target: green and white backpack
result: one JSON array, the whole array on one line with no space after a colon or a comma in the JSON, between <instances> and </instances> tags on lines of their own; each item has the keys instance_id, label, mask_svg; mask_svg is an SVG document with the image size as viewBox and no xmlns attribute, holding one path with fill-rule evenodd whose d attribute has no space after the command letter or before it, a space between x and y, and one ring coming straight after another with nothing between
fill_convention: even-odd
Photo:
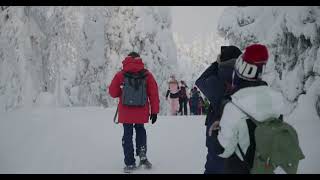
<instances>
[{"instance_id":1,"label":"green and white backpack","mask_svg":"<svg viewBox=\"0 0 320 180\"><path fill-rule=\"evenodd\" d=\"M256 145L254 158L252 168L250 168L252 174L273 174L276 168L281 167L286 173L291 174L296 174L298 169L299 161L305 158L305 157L300 147L297 133L295 129L289 124L283 121L282 115L278 118L270 118L260 122L258 121L243 110L232 101L230 102L234 105L250 118L250 119L257 127L254 129L255 147ZM242 156L246 158L244 154L240 149Z\"/></svg>"}]
</instances>

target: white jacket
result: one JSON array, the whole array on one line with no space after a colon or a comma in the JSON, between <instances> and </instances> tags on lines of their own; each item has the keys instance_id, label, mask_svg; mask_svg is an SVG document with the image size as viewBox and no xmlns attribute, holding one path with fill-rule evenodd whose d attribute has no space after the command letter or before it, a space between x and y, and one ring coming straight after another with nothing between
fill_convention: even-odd
<instances>
[{"instance_id":1,"label":"white jacket","mask_svg":"<svg viewBox=\"0 0 320 180\"><path fill-rule=\"evenodd\" d=\"M283 101L281 93L275 91L267 86L259 86L255 87L250 87L242 89L236 92L232 97L232 102L234 103L251 116L255 118L256 120L261 122L266 119L272 117L279 117L281 113L283 106ZM235 152L240 159L243 160L243 158L237 146L238 143L241 149L245 154L250 144L249 134L247 124L245 120L249 118L240 110L236 106L229 102L225 106L220 123L221 129L218 134L218 139L220 143L225 149L223 153L219 155L220 157L227 158L231 156Z\"/></svg>"}]
</instances>

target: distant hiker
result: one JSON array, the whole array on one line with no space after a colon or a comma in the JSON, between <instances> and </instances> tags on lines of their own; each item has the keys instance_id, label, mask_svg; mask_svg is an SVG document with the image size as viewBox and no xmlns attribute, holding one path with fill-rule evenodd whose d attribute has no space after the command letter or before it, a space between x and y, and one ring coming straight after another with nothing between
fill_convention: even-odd
<instances>
[{"instance_id":1,"label":"distant hiker","mask_svg":"<svg viewBox=\"0 0 320 180\"><path fill-rule=\"evenodd\" d=\"M177 115L179 110L179 84L177 80L176 80L174 75L171 75L169 80L168 83L168 87L169 85L166 95L166 99L167 101L169 96L170 110L171 115Z\"/></svg>"},{"instance_id":2,"label":"distant hiker","mask_svg":"<svg viewBox=\"0 0 320 180\"><path fill-rule=\"evenodd\" d=\"M190 102L190 111L192 115L198 115L198 109L199 101L200 93L197 88L198 87L194 87L191 91Z\"/></svg>"},{"instance_id":3,"label":"distant hiker","mask_svg":"<svg viewBox=\"0 0 320 180\"><path fill-rule=\"evenodd\" d=\"M188 100L187 89L188 87L185 82L181 80L180 83L179 100L179 113L182 115L186 115L188 114L187 109Z\"/></svg>"},{"instance_id":4,"label":"distant hiker","mask_svg":"<svg viewBox=\"0 0 320 180\"><path fill-rule=\"evenodd\" d=\"M197 114L200 115L202 115L204 112L204 101L201 95L200 94L199 98L197 110Z\"/></svg>"},{"instance_id":5,"label":"distant hiker","mask_svg":"<svg viewBox=\"0 0 320 180\"><path fill-rule=\"evenodd\" d=\"M159 111L159 102L158 85L150 71L144 68L144 64L138 53L132 51L122 62L124 68L115 75L109 87L109 94L114 98L119 98L118 111L119 109L119 115L118 119L119 123L123 123L124 132L122 140L122 144L124 153L124 159L125 165L124 171L129 172L135 169L136 167L134 155L134 150L132 138L133 138L133 128L135 128L136 134L136 155L140 157L140 165L143 165L151 169L151 164L148 160L146 155L147 151L146 132L144 127L144 123L148 123L149 117L153 124L156 122Z\"/></svg>"},{"instance_id":6,"label":"distant hiker","mask_svg":"<svg viewBox=\"0 0 320 180\"><path fill-rule=\"evenodd\" d=\"M44 92L48 92L48 86L47 82L44 82L43 89Z\"/></svg>"},{"instance_id":7,"label":"distant hiker","mask_svg":"<svg viewBox=\"0 0 320 180\"><path fill-rule=\"evenodd\" d=\"M207 114L205 123L206 127L206 144L208 151L205 166L205 174L209 174L224 173L224 159L218 156L217 152L219 145L216 141L217 141L217 136L211 136L212 132L210 128L212 124L220 119L222 112L220 105L225 95L229 93L230 85L232 81L232 76L234 65L236 60L242 53L238 47L232 46L222 46L219 54L217 58L216 62L212 63L201 75L196 81L196 84L209 101L210 103Z\"/></svg>"},{"instance_id":8,"label":"distant hiker","mask_svg":"<svg viewBox=\"0 0 320 180\"><path fill-rule=\"evenodd\" d=\"M299 146L298 137L294 128L282 120L281 110L283 103L281 94L268 87L266 82L262 81L261 76L264 68L268 60L268 51L265 45L253 44L246 48L244 54L237 59L233 77L233 93L229 99L225 104L220 122L218 121L212 125L212 129L218 131L218 144L220 144L220 150L221 154L219 156L225 158L225 173L247 174L250 173L272 173L279 166L288 173L296 173L299 160L303 159L304 156Z\"/></svg>"}]
</instances>

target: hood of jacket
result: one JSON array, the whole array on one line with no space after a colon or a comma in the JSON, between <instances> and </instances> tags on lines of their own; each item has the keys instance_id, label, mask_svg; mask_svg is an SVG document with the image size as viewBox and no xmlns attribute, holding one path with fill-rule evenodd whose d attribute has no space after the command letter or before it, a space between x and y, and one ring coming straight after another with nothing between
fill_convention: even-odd
<instances>
[{"instance_id":1,"label":"hood of jacket","mask_svg":"<svg viewBox=\"0 0 320 180\"><path fill-rule=\"evenodd\" d=\"M284 105L283 97L280 92L278 92L267 86L258 86L256 87L250 87L241 89L234 94L232 96L232 101L243 110L258 121L261 122L269 118L278 118L283 111Z\"/></svg>"},{"instance_id":2,"label":"hood of jacket","mask_svg":"<svg viewBox=\"0 0 320 180\"><path fill-rule=\"evenodd\" d=\"M139 57L134 58L130 56L128 56L122 61L123 67L123 71L128 72L136 73L137 72L142 71L140 70L144 69L144 63L143 63L141 58Z\"/></svg>"},{"instance_id":3,"label":"hood of jacket","mask_svg":"<svg viewBox=\"0 0 320 180\"><path fill-rule=\"evenodd\" d=\"M235 63L237 59L238 58L233 58L226 61L220 62L218 64L219 68L233 68Z\"/></svg>"}]
</instances>

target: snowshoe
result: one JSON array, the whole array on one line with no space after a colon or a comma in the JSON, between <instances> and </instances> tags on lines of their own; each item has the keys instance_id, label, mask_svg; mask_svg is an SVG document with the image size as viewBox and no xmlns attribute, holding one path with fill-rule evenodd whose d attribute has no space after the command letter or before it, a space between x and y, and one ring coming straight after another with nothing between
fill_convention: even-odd
<instances>
[{"instance_id":1,"label":"snowshoe","mask_svg":"<svg viewBox=\"0 0 320 180\"><path fill-rule=\"evenodd\" d=\"M131 172L137 169L136 165L128 165L130 166L125 166L124 169L124 173L133 173Z\"/></svg>"}]
</instances>

